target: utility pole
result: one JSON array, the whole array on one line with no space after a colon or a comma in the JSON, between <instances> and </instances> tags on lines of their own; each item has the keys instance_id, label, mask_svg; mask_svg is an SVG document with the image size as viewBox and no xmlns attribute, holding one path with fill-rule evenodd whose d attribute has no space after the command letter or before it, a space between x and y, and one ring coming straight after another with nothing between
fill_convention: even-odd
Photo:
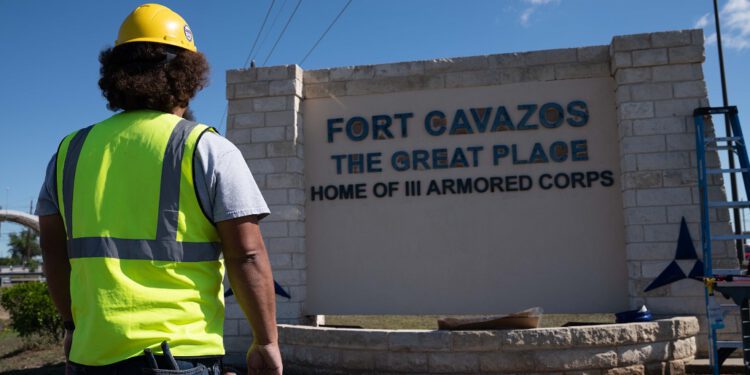
<instances>
[{"instance_id":1,"label":"utility pole","mask_svg":"<svg viewBox=\"0 0 750 375\"><path fill-rule=\"evenodd\" d=\"M6 187L6 197L4 209L5 210L7 211L8 209L8 197L9 187ZM0 229L0 238L2 234L1 226ZM3 208L4 207L0 207L1 208Z\"/></svg>"},{"instance_id":2,"label":"utility pole","mask_svg":"<svg viewBox=\"0 0 750 375\"><path fill-rule=\"evenodd\" d=\"M714 16L720 72L720 78L722 93L722 103L725 108L729 105L726 82L721 35L719 13L718 4L718 0L713 0ZM742 234L742 218L740 214L740 209L735 207L732 211L733 215L734 229L736 235ZM732 173L730 176L730 192L732 201L738 201L738 189L736 176ZM735 166L733 141L728 141L728 148L727 152L729 168L734 170ZM741 266L744 260L744 240L738 239L736 242L736 253ZM726 137L733 137L730 121L728 116L724 116L725 124L725 131ZM750 199L750 197L745 198Z\"/></svg>"}]
</instances>

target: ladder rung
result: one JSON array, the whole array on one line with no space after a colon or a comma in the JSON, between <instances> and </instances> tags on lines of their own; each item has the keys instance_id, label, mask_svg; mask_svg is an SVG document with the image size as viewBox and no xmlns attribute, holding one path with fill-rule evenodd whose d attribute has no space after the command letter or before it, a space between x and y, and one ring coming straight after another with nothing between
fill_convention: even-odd
<instances>
[{"instance_id":1,"label":"ladder rung","mask_svg":"<svg viewBox=\"0 0 750 375\"><path fill-rule=\"evenodd\" d=\"M750 239L750 234L735 234L733 235L723 235L711 236L711 240L715 241L732 240L737 240Z\"/></svg>"},{"instance_id":2,"label":"ladder rung","mask_svg":"<svg viewBox=\"0 0 750 375\"><path fill-rule=\"evenodd\" d=\"M723 142L736 141L734 142L742 141L742 137L707 137L706 136L705 141L706 144L718 142Z\"/></svg>"},{"instance_id":3,"label":"ladder rung","mask_svg":"<svg viewBox=\"0 0 750 375\"><path fill-rule=\"evenodd\" d=\"M707 205L711 208L745 208L750 207L750 201L709 201Z\"/></svg>"},{"instance_id":4,"label":"ladder rung","mask_svg":"<svg viewBox=\"0 0 750 375\"><path fill-rule=\"evenodd\" d=\"M696 108L693 113L694 116L703 116L713 114L732 114L737 113L737 106L725 106L723 107L704 107Z\"/></svg>"},{"instance_id":5,"label":"ladder rung","mask_svg":"<svg viewBox=\"0 0 750 375\"><path fill-rule=\"evenodd\" d=\"M712 272L713 275L727 276L730 275L742 275L743 270L738 268L731 268L729 269L713 269Z\"/></svg>"},{"instance_id":6,"label":"ladder rung","mask_svg":"<svg viewBox=\"0 0 750 375\"><path fill-rule=\"evenodd\" d=\"M740 341L717 341L716 344L717 348L729 348L742 349L743 347L742 342Z\"/></svg>"},{"instance_id":7,"label":"ladder rung","mask_svg":"<svg viewBox=\"0 0 750 375\"><path fill-rule=\"evenodd\" d=\"M711 146L704 149L707 151L719 151L730 150L734 151L737 147L733 146Z\"/></svg>"},{"instance_id":8,"label":"ladder rung","mask_svg":"<svg viewBox=\"0 0 750 375\"><path fill-rule=\"evenodd\" d=\"M713 269L710 276L709 274L707 277L716 277L737 276L744 276L743 274L744 270L740 269ZM737 307L737 306L738 305L734 304L733 305Z\"/></svg>"},{"instance_id":9,"label":"ladder rung","mask_svg":"<svg viewBox=\"0 0 750 375\"><path fill-rule=\"evenodd\" d=\"M731 169L707 169L707 174L714 174L733 173L750 172L750 168L733 168Z\"/></svg>"}]
</instances>

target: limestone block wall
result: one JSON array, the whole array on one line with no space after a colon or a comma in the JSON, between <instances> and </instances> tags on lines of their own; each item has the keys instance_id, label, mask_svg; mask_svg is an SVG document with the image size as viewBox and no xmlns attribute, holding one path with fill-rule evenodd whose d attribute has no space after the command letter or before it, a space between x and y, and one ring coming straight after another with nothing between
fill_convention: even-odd
<instances>
[{"instance_id":1,"label":"limestone block wall","mask_svg":"<svg viewBox=\"0 0 750 375\"><path fill-rule=\"evenodd\" d=\"M291 295L290 299L277 296L277 318L280 323L309 323L301 313L306 294L305 281L306 258L305 249L304 202L304 137L299 109L302 93L302 69L295 65L232 71L227 72L227 97L229 101L227 128L227 138L233 141L241 151L271 211L270 215L262 220L260 226L269 254L275 280ZM243 313L232 296L226 300L225 341L229 363L243 363L246 351L252 340L251 331Z\"/></svg>"},{"instance_id":2,"label":"limestone block wall","mask_svg":"<svg viewBox=\"0 0 750 375\"><path fill-rule=\"evenodd\" d=\"M692 114L695 107L708 106L707 93L701 64L704 60L703 34L701 30L691 30L614 37L610 49L612 74L617 84L616 93L621 160L623 199L631 308L637 308L644 304L658 314L688 314L701 316L702 334L698 336L699 347L706 348L704 294L702 284L691 280L684 280L644 293L644 289L674 258L681 219L685 217L697 251L701 254L700 233L700 198L697 183L695 128ZM737 262L733 242L715 242L713 248L714 268L737 268ZM728 221L728 211L724 209L711 209L712 227L720 229L715 233L732 233ZM721 175L714 175L708 191L712 200L726 200ZM735 315L721 335L735 335L739 330ZM716 151L707 155L708 164L716 168L720 163ZM714 136L712 128L708 128L709 136Z\"/></svg>"},{"instance_id":3,"label":"limestone block wall","mask_svg":"<svg viewBox=\"0 0 750 375\"><path fill-rule=\"evenodd\" d=\"M694 358L695 351L695 335L698 331L697 319L685 317L646 323L606 325L599 326L498 331L445 331L359 330L294 326L280 326L280 338L286 372L297 374L444 373L461 374L492 373L619 374L685 374L685 364Z\"/></svg>"},{"instance_id":4,"label":"limestone block wall","mask_svg":"<svg viewBox=\"0 0 750 375\"><path fill-rule=\"evenodd\" d=\"M695 142L692 110L709 104L701 65L704 59L703 34L699 29L614 37L610 45L348 67L304 71L296 65L255 68L227 71L227 97L229 101L227 136L240 148L273 213L261 223L261 228L269 250L276 280L290 292L292 299L278 298L278 320L283 323L314 323L314 319L304 316L307 270L305 238L304 133L300 102L307 98L354 96L410 91L500 85L513 83L609 77L614 81L620 142L622 199L625 228L624 248L629 278L628 300L633 309L645 304L655 313L661 315L699 315L702 333L698 336L698 350L705 349L705 310L701 283L684 280L648 293L642 291L674 258L681 217L685 217L696 248L700 252L700 201L697 184ZM249 342L249 328L233 298L228 298L225 328L227 349L241 360ZM718 268L737 267L733 244L716 243L714 247L714 266ZM730 232L727 210L713 209L710 219L725 232ZM713 200L725 199L721 176L712 176L710 191ZM722 335L736 335L738 325L734 316L729 318L727 330ZM714 166L720 161L714 152L708 159Z\"/></svg>"}]
</instances>

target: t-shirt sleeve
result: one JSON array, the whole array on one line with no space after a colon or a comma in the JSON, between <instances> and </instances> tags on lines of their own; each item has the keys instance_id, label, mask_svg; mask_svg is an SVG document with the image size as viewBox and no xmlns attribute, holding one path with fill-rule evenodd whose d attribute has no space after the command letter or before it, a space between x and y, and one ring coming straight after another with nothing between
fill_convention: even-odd
<instances>
[{"instance_id":1,"label":"t-shirt sleeve","mask_svg":"<svg viewBox=\"0 0 750 375\"><path fill-rule=\"evenodd\" d=\"M199 141L194 161L194 171L197 194L205 212L213 222L218 222L246 216L254 215L261 219L271 213L239 149L232 142L217 134L207 131Z\"/></svg>"},{"instance_id":2,"label":"t-shirt sleeve","mask_svg":"<svg viewBox=\"0 0 750 375\"><path fill-rule=\"evenodd\" d=\"M37 205L35 211L35 215L40 216L45 216L59 213L59 208L56 189L56 155L53 155L46 169L45 179L40 191L37 201Z\"/></svg>"}]
</instances>

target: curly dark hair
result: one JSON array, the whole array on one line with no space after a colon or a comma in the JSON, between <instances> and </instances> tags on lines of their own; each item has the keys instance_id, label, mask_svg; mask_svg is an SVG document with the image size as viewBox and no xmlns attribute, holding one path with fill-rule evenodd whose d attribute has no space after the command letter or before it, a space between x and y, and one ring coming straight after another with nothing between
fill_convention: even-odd
<instances>
[{"instance_id":1,"label":"curly dark hair","mask_svg":"<svg viewBox=\"0 0 750 375\"><path fill-rule=\"evenodd\" d=\"M189 102L197 92L208 84L209 65L203 54L160 43L132 42L103 50L98 58L101 64L99 86L108 102L107 107L112 111L125 110L150 109L170 113L176 107L187 107Z\"/></svg>"}]
</instances>

